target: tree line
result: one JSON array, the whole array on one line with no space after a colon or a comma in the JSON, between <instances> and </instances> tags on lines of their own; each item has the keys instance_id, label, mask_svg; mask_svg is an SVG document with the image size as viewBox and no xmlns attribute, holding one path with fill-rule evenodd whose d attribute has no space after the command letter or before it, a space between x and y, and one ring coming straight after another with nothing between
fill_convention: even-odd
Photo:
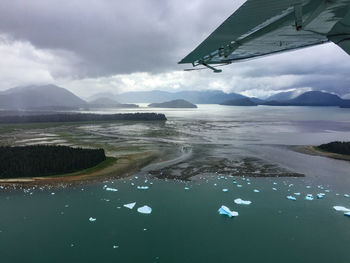
<instances>
[{"instance_id":1,"label":"tree line","mask_svg":"<svg viewBox=\"0 0 350 263\"><path fill-rule=\"evenodd\" d=\"M0 116L0 123L34 123L57 122L71 122L94 121L112 121L121 120L144 121L163 121L167 120L164 114L152 113L136 113L114 114L101 114L79 113L62 113L58 114L53 114L31 115L20 115L4 116Z\"/></svg>"},{"instance_id":2,"label":"tree line","mask_svg":"<svg viewBox=\"0 0 350 263\"><path fill-rule=\"evenodd\" d=\"M92 149L74 148L66 146L59 146L37 145L35 146L22 146L14 147L6 146L0 147L0 178L34 177L37 176L46 176L60 174L69 173L93 167L106 159L105 153L103 149Z\"/></svg>"},{"instance_id":3,"label":"tree line","mask_svg":"<svg viewBox=\"0 0 350 263\"><path fill-rule=\"evenodd\" d=\"M350 155L350 142L346 142L336 141L335 142L331 142L326 144L323 144L317 147L320 148L322 150L329 152L341 154Z\"/></svg>"}]
</instances>

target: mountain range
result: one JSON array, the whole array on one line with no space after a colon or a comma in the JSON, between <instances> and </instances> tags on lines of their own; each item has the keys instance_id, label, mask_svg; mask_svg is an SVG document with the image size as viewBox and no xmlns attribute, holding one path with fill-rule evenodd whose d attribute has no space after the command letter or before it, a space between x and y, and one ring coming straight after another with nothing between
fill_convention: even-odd
<instances>
[{"instance_id":1,"label":"mountain range","mask_svg":"<svg viewBox=\"0 0 350 263\"><path fill-rule=\"evenodd\" d=\"M0 92L0 109L11 110L25 110L29 109L50 110L64 110L84 108L82 109L110 107L137 107L137 104L124 104L133 102L140 103L160 103L173 100L184 99L195 104L219 104L240 106L257 105L284 106L329 106L350 107L350 100L341 99L338 95L317 91L309 91L295 97L295 94L284 92L273 96L265 100L255 98L251 98L235 93L227 93L217 90L191 91L169 92L156 90L152 91L134 92L129 92L116 95L111 93L96 94L90 102L85 101L66 89L53 85L32 85L30 86L13 88Z\"/></svg>"}]
</instances>

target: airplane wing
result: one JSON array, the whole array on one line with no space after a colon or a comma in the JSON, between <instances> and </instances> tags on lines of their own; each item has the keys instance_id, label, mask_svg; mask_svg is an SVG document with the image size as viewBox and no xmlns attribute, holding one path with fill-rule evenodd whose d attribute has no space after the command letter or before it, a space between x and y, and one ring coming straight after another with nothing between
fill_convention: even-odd
<instances>
[{"instance_id":1,"label":"airplane wing","mask_svg":"<svg viewBox=\"0 0 350 263\"><path fill-rule=\"evenodd\" d=\"M215 70L210 64L223 64L301 48L324 43L331 41L337 44L346 52L350 55L350 0L248 0L225 21L194 50L179 62L180 64L185 63L192 63L192 66L203 65Z\"/></svg>"}]
</instances>

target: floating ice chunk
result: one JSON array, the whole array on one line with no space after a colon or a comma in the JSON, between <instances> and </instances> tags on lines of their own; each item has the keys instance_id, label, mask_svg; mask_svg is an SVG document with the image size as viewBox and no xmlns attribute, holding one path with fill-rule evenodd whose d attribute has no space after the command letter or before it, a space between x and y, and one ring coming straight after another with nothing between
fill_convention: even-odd
<instances>
[{"instance_id":1,"label":"floating ice chunk","mask_svg":"<svg viewBox=\"0 0 350 263\"><path fill-rule=\"evenodd\" d=\"M113 249L119 248L119 246L117 245L113 245Z\"/></svg>"},{"instance_id":2,"label":"floating ice chunk","mask_svg":"<svg viewBox=\"0 0 350 263\"><path fill-rule=\"evenodd\" d=\"M108 191L112 191L114 192L119 191L117 189L113 188L106 187L105 190Z\"/></svg>"},{"instance_id":3,"label":"floating ice chunk","mask_svg":"<svg viewBox=\"0 0 350 263\"><path fill-rule=\"evenodd\" d=\"M96 220L96 218L90 217L89 220L91 222L95 222Z\"/></svg>"},{"instance_id":4,"label":"floating ice chunk","mask_svg":"<svg viewBox=\"0 0 350 263\"><path fill-rule=\"evenodd\" d=\"M131 185L134 186L135 185L132 181Z\"/></svg>"},{"instance_id":5,"label":"floating ice chunk","mask_svg":"<svg viewBox=\"0 0 350 263\"><path fill-rule=\"evenodd\" d=\"M233 184L237 184L237 182L235 181L233 181Z\"/></svg>"},{"instance_id":6,"label":"floating ice chunk","mask_svg":"<svg viewBox=\"0 0 350 263\"><path fill-rule=\"evenodd\" d=\"M318 193L317 195L317 199L320 199L324 198L325 194L323 193Z\"/></svg>"},{"instance_id":7,"label":"floating ice chunk","mask_svg":"<svg viewBox=\"0 0 350 263\"><path fill-rule=\"evenodd\" d=\"M307 189L308 187L308 189L312 187L310 186L306 186Z\"/></svg>"},{"instance_id":8,"label":"floating ice chunk","mask_svg":"<svg viewBox=\"0 0 350 263\"><path fill-rule=\"evenodd\" d=\"M272 188L272 190L277 191L277 189L276 188Z\"/></svg>"},{"instance_id":9,"label":"floating ice chunk","mask_svg":"<svg viewBox=\"0 0 350 263\"><path fill-rule=\"evenodd\" d=\"M225 188L221 190L223 191L221 192L227 192L229 190Z\"/></svg>"},{"instance_id":10,"label":"floating ice chunk","mask_svg":"<svg viewBox=\"0 0 350 263\"><path fill-rule=\"evenodd\" d=\"M246 184L250 185L252 183L249 182Z\"/></svg>"},{"instance_id":11,"label":"floating ice chunk","mask_svg":"<svg viewBox=\"0 0 350 263\"><path fill-rule=\"evenodd\" d=\"M288 196L286 197L289 201L290 200L296 201L296 198L293 196Z\"/></svg>"},{"instance_id":12,"label":"floating ice chunk","mask_svg":"<svg viewBox=\"0 0 350 263\"><path fill-rule=\"evenodd\" d=\"M52 191L51 195L55 195L54 191L53 193Z\"/></svg>"},{"instance_id":13,"label":"floating ice chunk","mask_svg":"<svg viewBox=\"0 0 350 263\"><path fill-rule=\"evenodd\" d=\"M275 182L272 183L275 185L277 185L277 183Z\"/></svg>"},{"instance_id":14,"label":"floating ice chunk","mask_svg":"<svg viewBox=\"0 0 350 263\"><path fill-rule=\"evenodd\" d=\"M346 216L350 217L350 212L346 212L345 214L344 212L344 216Z\"/></svg>"},{"instance_id":15,"label":"floating ice chunk","mask_svg":"<svg viewBox=\"0 0 350 263\"><path fill-rule=\"evenodd\" d=\"M342 206L333 206L333 208L337 211L345 212L346 213L350 212L350 209Z\"/></svg>"},{"instance_id":16,"label":"floating ice chunk","mask_svg":"<svg viewBox=\"0 0 350 263\"><path fill-rule=\"evenodd\" d=\"M187 187L184 187L184 190L189 190L191 188Z\"/></svg>"},{"instance_id":17,"label":"floating ice chunk","mask_svg":"<svg viewBox=\"0 0 350 263\"><path fill-rule=\"evenodd\" d=\"M237 183L237 187L242 187L242 185L238 184Z\"/></svg>"},{"instance_id":18,"label":"floating ice chunk","mask_svg":"<svg viewBox=\"0 0 350 263\"><path fill-rule=\"evenodd\" d=\"M327 190L324 191L327 193L329 193L331 191L327 189Z\"/></svg>"},{"instance_id":19,"label":"floating ice chunk","mask_svg":"<svg viewBox=\"0 0 350 263\"><path fill-rule=\"evenodd\" d=\"M238 212L234 211L232 211L227 207L223 205L222 205L219 210L218 209L219 214L228 215L226 216L233 217L238 216Z\"/></svg>"},{"instance_id":20,"label":"floating ice chunk","mask_svg":"<svg viewBox=\"0 0 350 263\"><path fill-rule=\"evenodd\" d=\"M103 189L107 188L107 185L105 185L104 184Z\"/></svg>"},{"instance_id":21,"label":"floating ice chunk","mask_svg":"<svg viewBox=\"0 0 350 263\"><path fill-rule=\"evenodd\" d=\"M146 190L150 188L147 186L137 186L137 189L144 190Z\"/></svg>"},{"instance_id":22,"label":"floating ice chunk","mask_svg":"<svg viewBox=\"0 0 350 263\"><path fill-rule=\"evenodd\" d=\"M124 204L123 206L130 209L133 209L136 204L136 202L134 202L132 203Z\"/></svg>"},{"instance_id":23,"label":"floating ice chunk","mask_svg":"<svg viewBox=\"0 0 350 263\"><path fill-rule=\"evenodd\" d=\"M249 205L253 202L246 200L248 201L244 200L240 199L242 198L238 198L233 201L237 204L244 205Z\"/></svg>"},{"instance_id":24,"label":"floating ice chunk","mask_svg":"<svg viewBox=\"0 0 350 263\"><path fill-rule=\"evenodd\" d=\"M349 194L344 194L344 197L349 198L350 196Z\"/></svg>"},{"instance_id":25,"label":"floating ice chunk","mask_svg":"<svg viewBox=\"0 0 350 263\"><path fill-rule=\"evenodd\" d=\"M298 192L296 193L293 194L299 196L302 194Z\"/></svg>"},{"instance_id":26,"label":"floating ice chunk","mask_svg":"<svg viewBox=\"0 0 350 263\"><path fill-rule=\"evenodd\" d=\"M146 205L144 206L140 207L136 210L140 213L147 214L150 214L152 212L152 208Z\"/></svg>"},{"instance_id":27,"label":"floating ice chunk","mask_svg":"<svg viewBox=\"0 0 350 263\"><path fill-rule=\"evenodd\" d=\"M260 192L260 191L256 189L252 190L256 193Z\"/></svg>"},{"instance_id":28,"label":"floating ice chunk","mask_svg":"<svg viewBox=\"0 0 350 263\"><path fill-rule=\"evenodd\" d=\"M305 200L309 200L310 201L314 199L312 194L308 194L305 196Z\"/></svg>"}]
</instances>

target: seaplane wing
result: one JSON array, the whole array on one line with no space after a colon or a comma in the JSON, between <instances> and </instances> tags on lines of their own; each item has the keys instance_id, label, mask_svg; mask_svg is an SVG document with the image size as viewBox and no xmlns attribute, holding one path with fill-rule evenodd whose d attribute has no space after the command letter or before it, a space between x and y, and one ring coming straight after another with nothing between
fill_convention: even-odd
<instances>
[{"instance_id":1,"label":"seaplane wing","mask_svg":"<svg viewBox=\"0 0 350 263\"><path fill-rule=\"evenodd\" d=\"M225 21L194 50L178 63L190 63L194 66L203 65L220 72L220 71L209 65L213 64L227 64L233 62L296 49L307 47L332 41L338 45L346 52L350 55L350 0L248 0Z\"/></svg>"}]
</instances>

